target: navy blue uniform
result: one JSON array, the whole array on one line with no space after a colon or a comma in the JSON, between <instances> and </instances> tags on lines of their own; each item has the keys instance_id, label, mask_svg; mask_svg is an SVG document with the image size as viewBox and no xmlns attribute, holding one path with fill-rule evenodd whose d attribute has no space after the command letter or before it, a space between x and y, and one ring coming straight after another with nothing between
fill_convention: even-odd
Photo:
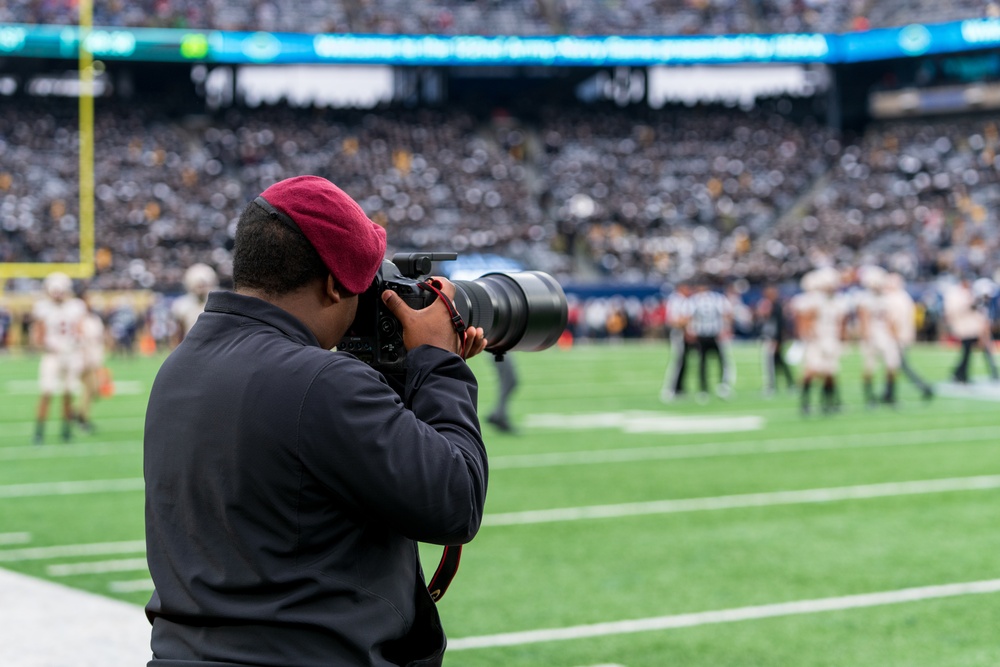
<instances>
[{"instance_id":1,"label":"navy blue uniform","mask_svg":"<svg viewBox=\"0 0 1000 667\"><path fill-rule=\"evenodd\" d=\"M454 545L470 541L481 524L487 484L487 460L477 415L477 385L473 373L459 356L427 345L408 352L409 369L402 397L393 392L379 373L349 354L324 350L307 327L282 309L252 297L214 291L195 327L164 363L151 390L145 429L147 556L156 591L145 609L152 626L153 667L200 664L300 666L441 664L445 640L435 605L427 593L418 557L417 541Z\"/></svg>"}]
</instances>

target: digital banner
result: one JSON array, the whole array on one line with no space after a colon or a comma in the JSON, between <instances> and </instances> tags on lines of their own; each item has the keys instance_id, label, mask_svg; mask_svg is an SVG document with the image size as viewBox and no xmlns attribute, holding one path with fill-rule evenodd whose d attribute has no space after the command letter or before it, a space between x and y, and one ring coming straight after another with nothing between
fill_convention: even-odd
<instances>
[{"instance_id":1,"label":"digital banner","mask_svg":"<svg viewBox=\"0 0 1000 667\"><path fill-rule=\"evenodd\" d=\"M608 37L424 36L201 31L197 30L94 27L86 33L85 46L96 58L179 62L238 63L339 63L410 66L426 65L533 66L636 66L759 63L848 63L995 48L1000 45L1000 19L975 19L959 22L880 29L838 34L756 34L680 37ZM80 42L80 30L73 26L0 24L0 56L76 58Z\"/></svg>"}]
</instances>

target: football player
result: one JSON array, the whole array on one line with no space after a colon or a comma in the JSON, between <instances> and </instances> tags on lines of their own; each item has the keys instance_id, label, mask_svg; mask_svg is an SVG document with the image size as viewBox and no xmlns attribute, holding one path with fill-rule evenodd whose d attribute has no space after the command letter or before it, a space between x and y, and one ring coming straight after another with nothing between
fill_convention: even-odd
<instances>
[{"instance_id":1,"label":"football player","mask_svg":"<svg viewBox=\"0 0 1000 667\"><path fill-rule=\"evenodd\" d=\"M209 292L218 286L217 273L209 266L202 263L196 263L187 269L184 278L186 294L176 299L171 306L171 312L176 324L177 329L175 339L175 345L180 343L194 324L198 317L204 310Z\"/></svg>"},{"instance_id":2,"label":"football player","mask_svg":"<svg viewBox=\"0 0 1000 667\"><path fill-rule=\"evenodd\" d=\"M88 299L82 299L87 310L81 322L80 331L82 358L82 391L79 405L76 415L76 419L82 429L88 433L93 431L93 425L90 419L90 410L93 403L99 396L102 379L102 373L105 373L105 328L102 318L91 308Z\"/></svg>"},{"instance_id":3,"label":"football player","mask_svg":"<svg viewBox=\"0 0 1000 667\"><path fill-rule=\"evenodd\" d=\"M989 319L978 306L977 299L968 279L963 279L957 284L952 285L944 291L944 308L947 324L953 336L960 341L961 347L959 362L953 371L952 376L955 382L965 384L970 381L969 368L973 348L979 345L983 351L992 380L998 380L998 371L990 350Z\"/></svg>"},{"instance_id":4,"label":"football player","mask_svg":"<svg viewBox=\"0 0 1000 667\"><path fill-rule=\"evenodd\" d=\"M873 377L878 365L883 368L885 375L885 388L881 399L885 404L892 405L896 404L895 381L901 362L899 342L894 320L891 316L885 294L888 273L879 266L863 266L859 271L859 280L862 290L859 294L856 303L860 344L863 366L862 374L865 404L869 407L874 407L877 403L873 387Z\"/></svg>"},{"instance_id":5,"label":"football player","mask_svg":"<svg viewBox=\"0 0 1000 667\"><path fill-rule=\"evenodd\" d=\"M933 389L913 368L908 362L906 354L907 350L916 340L916 306L915 302L906 289L903 277L897 273L888 273L885 280L885 288L883 292L883 297L899 349L900 359L900 369L910 382L916 386L925 400L933 398Z\"/></svg>"},{"instance_id":6,"label":"football player","mask_svg":"<svg viewBox=\"0 0 1000 667\"><path fill-rule=\"evenodd\" d=\"M845 302L837 294L841 281L840 273L831 266L813 271L803 276L801 284L803 291L793 299L792 307L796 324L796 334L803 344L803 368L801 406L804 415L811 412L810 393L812 383L817 380L822 382L820 405L824 414L839 411L840 403L837 385L847 309Z\"/></svg>"},{"instance_id":7,"label":"football player","mask_svg":"<svg viewBox=\"0 0 1000 667\"><path fill-rule=\"evenodd\" d=\"M44 431L52 395L62 395L62 437L65 442L72 438L71 423L73 416L73 394L80 390L83 361L81 346L81 326L87 310L82 300L74 297L72 281L66 274L56 272L46 277L44 281L45 298L36 303L33 310L32 342L42 350L39 373L40 394L34 440L35 444L41 444L44 439Z\"/></svg>"}]
</instances>

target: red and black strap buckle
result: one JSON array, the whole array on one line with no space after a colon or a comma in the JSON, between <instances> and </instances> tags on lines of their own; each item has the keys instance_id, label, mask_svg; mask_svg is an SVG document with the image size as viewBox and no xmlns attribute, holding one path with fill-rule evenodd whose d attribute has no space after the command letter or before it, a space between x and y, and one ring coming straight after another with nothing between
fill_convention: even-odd
<instances>
[{"instance_id":1,"label":"red and black strap buckle","mask_svg":"<svg viewBox=\"0 0 1000 667\"><path fill-rule=\"evenodd\" d=\"M457 573L461 556L462 548L459 544L458 546L445 546L439 565L428 586L428 591L432 599L437 602L442 598Z\"/></svg>"}]
</instances>

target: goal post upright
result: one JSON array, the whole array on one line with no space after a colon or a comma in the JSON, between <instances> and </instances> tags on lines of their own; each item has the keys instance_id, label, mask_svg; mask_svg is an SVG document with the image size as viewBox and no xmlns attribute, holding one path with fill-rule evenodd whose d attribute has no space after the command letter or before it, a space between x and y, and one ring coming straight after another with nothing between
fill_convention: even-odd
<instances>
[{"instance_id":1,"label":"goal post upright","mask_svg":"<svg viewBox=\"0 0 1000 667\"><path fill-rule=\"evenodd\" d=\"M95 272L95 226L94 123L94 66L93 54L88 50L87 39L92 27L93 0L79 0L78 54L79 84L78 128L79 142L79 210L78 214L79 252L78 262L0 262L0 293L3 292L5 280L13 278L42 278L53 272L63 272L73 278L91 278Z\"/></svg>"}]
</instances>

